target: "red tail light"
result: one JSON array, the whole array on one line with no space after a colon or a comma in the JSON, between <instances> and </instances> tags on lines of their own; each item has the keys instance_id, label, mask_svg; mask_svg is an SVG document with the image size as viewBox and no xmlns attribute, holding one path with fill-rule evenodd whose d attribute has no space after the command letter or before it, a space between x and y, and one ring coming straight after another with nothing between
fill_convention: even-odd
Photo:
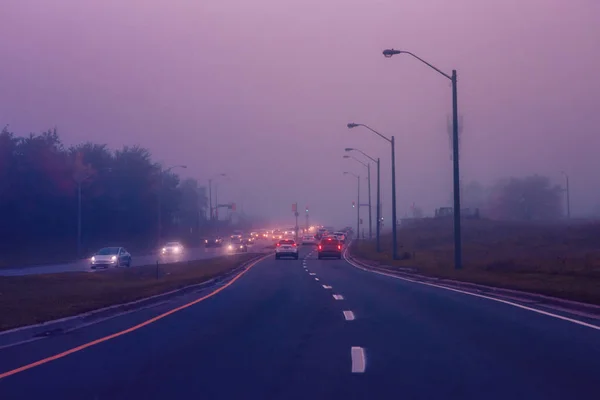
<instances>
[{"instance_id":1,"label":"red tail light","mask_svg":"<svg viewBox=\"0 0 600 400\"><path fill-rule=\"evenodd\" d=\"M294 242L293 247L296 247L298 245L295 243Z\"/></svg>"},{"instance_id":2,"label":"red tail light","mask_svg":"<svg viewBox=\"0 0 600 400\"><path fill-rule=\"evenodd\" d=\"M318 250L322 250L322 246L320 245L318 245Z\"/></svg>"},{"instance_id":3,"label":"red tail light","mask_svg":"<svg viewBox=\"0 0 600 400\"><path fill-rule=\"evenodd\" d=\"M279 247L280 245L280 243L277 243L276 246Z\"/></svg>"},{"instance_id":4,"label":"red tail light","mask_svg":"<svg viewBox=\"0 0 600 400\"><path fill-rule=\"evenodd\" d=\"M338 250L341 250L341 245L338 245Z\"/></svg>"}]
</instances>

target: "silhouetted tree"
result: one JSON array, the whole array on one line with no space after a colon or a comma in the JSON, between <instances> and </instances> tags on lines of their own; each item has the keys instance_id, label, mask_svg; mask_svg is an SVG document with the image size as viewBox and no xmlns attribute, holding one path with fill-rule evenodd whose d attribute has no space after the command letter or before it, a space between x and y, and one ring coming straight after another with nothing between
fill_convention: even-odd
<instances>
[{"instance_id":1,"label":"silhouetted tree","mask_svg":"<svg viewBox=\"0 0 600 400\"><path fill-rule=\"evenodd\" d=\"M523 178L512 178L499 181L491 188L488 204L488 210L489 216L496 219L517 220L550 220L560 218L562 213L561 199L562 193L562 188L557 185L553 185L550 180L546 177L535 175Z\"/></svg>"},{"instance_id":2,"label":"silhouetted tree","mask_svg":"<svg viewBox=\"0 0 600 400\"><path fill-rule=\"evenodd\" d=\"M74 254L77 230L78 191L81 187L82 225L84 248L101 243L111 244L122 240L155 243L158 223L158 194L161 194L162 227L165 232L177 232L201 224L200 217L205 215L206 199L204 188L199 188L196 181L189 180L180 185L178 176L172 172L162 173L162 166L153 161L149 151L139 146L125 147L116 151L109 150L106 145L88 142L65 149L55 129L19 138L5 126L0 132L0 247L4 254L18 248L35 247L36 243L49 242L59 243L65 246L65 254Z\"/></svg>"}]
</instances>

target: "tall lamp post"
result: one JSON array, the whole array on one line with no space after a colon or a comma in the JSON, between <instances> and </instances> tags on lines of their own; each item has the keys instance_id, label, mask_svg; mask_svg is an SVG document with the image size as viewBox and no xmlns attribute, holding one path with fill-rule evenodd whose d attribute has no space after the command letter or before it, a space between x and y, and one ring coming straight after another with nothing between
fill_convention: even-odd
<instances>
[{"instance_id":1,"label":"tall lamp post","mask_svg":"<svg viewBox=\"0 0 600 400\"><path fill-rule=\"evenodd\" d=\"M367 168L367 172L368 194L368 205L369 211L368 209L369 227L369 239L372 240L372 216L371 193L371 182L370 167L370 163L365 163L354 157L348 155L344 155L343 158L348 159L352 159L361 164ZM360 203L358 206L360 207Z\"/></svg>"},{"instance_id":2,"label":"tall lamp post","mask_svg":"<svg viewBox=\"0 0 600 400\"><path fill-rule=\"evenodd\" d=\"M561 174L563 174L565 178L566 188L566 195L567 215L567 219L570 219L571 214L570 211L570 192L569 181L569 177L567 173L563 171L561 171Z\"/></svg>"},{"instance_id":3,"label":"tall lamp post","mask_svg":"<svg viewBox=\"0 0 600 400\"><path fill-rule=\"evenodd\" d=\"M396 204L396 190L395 167L395 140L394 136L388 138L365 124L349 123L346 125L350 129L361 126L369 130L390 143L391 147L392 190L392 241L393 259L398 259L397 238L397 227Z\"/></svg>"},{"instance_id":4,"label":"tall lamp post","mask_svg":"<svg viewBox=\"0 0 600 400\"><path fill-rule=\"evenodd\" d=\"M157 224L157 245L160 246L162 230L162 217L161 213L162 203L162 192L164 180L164 174L165 174L176 168L182 168L184 169L188 167L185 165L175 165L165 169L160 169L160 184L158 192L158 201Z\"/></svg>"},{"instance_id":5,"label":"tall lamp post","mask_svg":"<svg viewBox=\"0 0 600 400\"><path fill-rule=\"evenodd\" d=\"M452 70L451 76L445 73L436 67L412 53L407 51L391 49L387 49L383 51L383 55L388 58L398 54L406 54L411 56L426 65L451 81L452 85L453 127L452 137L453 171L453 192L454 208L453 212L454 222L454 259L455 269L462 269L462 263L461 221L460 190L459 158L458 117L457 94L457 74L456 70Z\"/></svg>"},{"instance_id":6,"label":"tall lamp post","mask_svg":"<svg viewBox=\"0 0 600 400\"><path fill-rule=\"evenodd\" d=\"M357 178L357 206L356 204L357 212L357 227L356 238L358 239L360 235L360 176L355 174L351 172L343 172L344 175L351 175Z\"/></svg>"},{"instance_id":7,"label":"tall lamp post","mask_svg":"<svg viewBox=\"0 0 600 400\"><path fill-rule=\"evenodd\" d=\"M221 177L225 177L228 176L224 173L219 173L214 176L208 180L209 184L209 215L210 213L209 220L212 222L214 218L213 214L212 197L212 181L217 179Z\"/></svg>"},{"instance_id":8,"label":"tall lamp post","mask_svg":"<svg viewBox=\"0 0 600 400\"><path fill-rule=\"evenodd\" d=\"M377 191L376 208L377 206L376 215L377 220L376 225L376 234L377 252L381 252L380 241L380 227L381 217L380 188L380 158L375 159L362 151L358 149L354 148L345 148L345 151L348 152L355 151L360 153L372 161L376 163L377 167ZM369 197L370 195L370 187L369 189ZM371 226L371 219L370 224Z\"/></svg>"}]
</instances>

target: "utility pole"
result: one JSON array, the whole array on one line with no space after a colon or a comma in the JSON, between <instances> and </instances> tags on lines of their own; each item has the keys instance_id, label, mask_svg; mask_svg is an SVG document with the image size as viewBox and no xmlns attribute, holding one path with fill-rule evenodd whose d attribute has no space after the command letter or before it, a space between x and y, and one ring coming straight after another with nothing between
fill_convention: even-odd
<instances>
[{"instance_id":1,"label":"utility pole","mask_svg":"<svg viewBox=\"0 0 600 400\"><path fill-rule=\"evenodd\" d=\"M298 223L298 218L299 214L297 208L297 203L296 201L293 205L293 209L295 218L295 225L294 229L295 231L295 241L298 242L298 232L299 228Z\"/></svg>"},{"instance_id":2,"label":"utility pole","mask_svg":"<svg viewBox=\"0 0 600 400\"><path fill-rule=\"evenodd\" d=\"M358 184L357 197L357 235L357 239L359 238L360 234L360 176L358 176L357 179Z\"/></svg>"},{"instance_id":3,"label":"utility pole","mask_svg":"<svg viewBox=\"0 0 600 400\"><path fill-rule=\"evenodd\" d=\"M372 214L371 193L371 182L370 167L370 163L367 164L368 178L367 177L368 185L368 203L369 211L368 215L369 221L369 240L372 240Z\"/></svg>"},{"instance_id":4,"label":"utility pole","mask_svg":"<svg viewBox=\"0 0 600 400\"><path fill-rule=\"evenodd\" d=\"M377 202L376 200L377 206L377 210L376 214L377 218L376 232L377 246L377 253L381 252L380 240L381 226L381 192L380 187L381 189L380 182L380 158L377 158Z\"/></svg>"},{"instance_id":5,"label":"utility pole","mask_svg":"<svg viewBox=\"0 0 600 400\"><path fill-rule=\"evenodd\" d=\"M453 123L453 171L454 217L454 242L455 240L454 259L455 269L462 269L462 249L461 226L461 214L460 191L459 153L458 111L457 98L457 74L456 70L452 70L451 80L452 84Z\"/></svg>"},{"instance_id":6,"label":"utility pole","mask_svg":"<svg viewBox=\"0 0 600 400\"><path fill-rule=\"evenodd\" d=\"M212 179L210 179L208 180L209 184L208 186L209 190L209 219L212 226L213 216L212 195Z\"/></svg>"},{"instance_id":7,"label":"utility pole","mask_svg":"<svg viewBox=\"0 0 600 400\"><path fill-rule=\"evenodd\" d=\"M309 210L308 206L306 206L305 213L305 227L307 233L309 229Z\"/></svg>"},{"instance_id":8,"label":"utility pole","mask_svg":"<svg viewBox=\"0 0 600 400\"><path fill-rule=\"evenodd\" d=\"M397 239L397 230L396 195L396 177L395 170L396 172L395 163L395 140L394 136L391 136L391 151L392 173L392 238L393 242L392 246L393 252L393 259L396 260L398 259Z\"/></svg>"},{"instance_id":9,"label":"utility pole","mask_svg":"<svg viewBox=\"0 0 600 400\"><path fill-rule=\"evenodd\" d=\"M569 177L567 173L563 171L561 173L565 176L566 190L566 195L567 215L567 219L569 219L571 218L570 207L570 194Z\"/></svg>"}]
</instances>

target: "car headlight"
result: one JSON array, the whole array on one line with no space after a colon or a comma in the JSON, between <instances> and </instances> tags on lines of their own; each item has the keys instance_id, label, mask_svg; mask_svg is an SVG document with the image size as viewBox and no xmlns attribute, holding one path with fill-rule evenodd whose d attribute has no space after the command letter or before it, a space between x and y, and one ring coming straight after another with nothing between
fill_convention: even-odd
<instances>
[{"instance_id":1,"label":"car headlight","mask_svg":"<svg viewBox=\"0 0 600 400\"><path fill-rule=\"evenodd\" d=\"M205 243L208 243L208 240L205 240Z\"/></svg>"},{"instance_id":2,"label":"car headlight","mask_svg":"<svg viewBox=\"0 0 600 400\"><path fill-rule=\"evenodd\" d=\"M166 248L162 248L162 252L166 252L168 250Z\"/></svg>"},{"instance_id":3,"label":"car headlight","mask_svg":"<svg viewBox=\"0 0 600 400\"><path fill-rule=\"evenodd\" d=\"M96 260L94 256L92 256L91 259L92 262L95 262Z\"/></svg>"},{"instance_id":4,"label":"car headlight","mask_svg":"<svg viewBox=\"0 0 600 400\"><path fill-rule=\"evenodd\" d=\"M233 247L234 246L230 245L229 244L228 249L232 249Z\"/></svg>"},{"instance_id":5,"label":"car headlight","mask_svg":"<svg viewBox=\"0 0 600 400\"><path fill-rule=\"evenodd\" d=\"M111 262L112 260L113 262L117 260L117 257L116 256L112 256L111 258Z\"/></svg>"}]
</instances>

